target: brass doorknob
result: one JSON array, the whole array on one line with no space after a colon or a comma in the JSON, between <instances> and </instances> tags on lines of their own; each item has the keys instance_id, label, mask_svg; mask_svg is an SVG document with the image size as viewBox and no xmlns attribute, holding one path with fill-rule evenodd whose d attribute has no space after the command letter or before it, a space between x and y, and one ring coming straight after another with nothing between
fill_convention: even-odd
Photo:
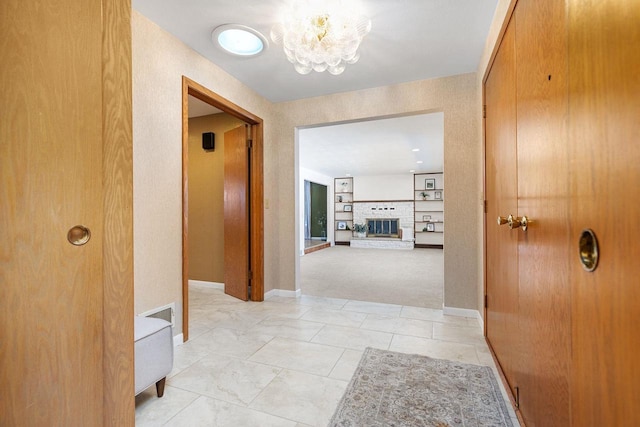
<instances>
[{"instance_id":1,"label":"brass doorknob","mask_svg":"<svg viewBox=\"0 0 640 427\"><path fill-rule=\"evenodd\" d=\"M498 216L497 219L497 223L499 226L502 225L507 224L508 220L506 217Z\"/></svg>"},{"instance_id":2,"label":"brass doorknob","mask_svg":"<svg viewBox=\"0 0 640 427\"><path fill-rule=\"evenodd\" d=\"M507 222L510 229L519 228L521 227L523 231L527 231L528 227L528 223L531 221L525 216L521 217L514 217L513 215L509 215L507 219Z\"/></svg>"},{"instance_id":3,"label":"brass doorknob","mask_svg":"<svg viewBox=\"0 0 640 427\"><path fill-rule=\"evenodd\" d=\"M82 225L77 225L68 230L67 238L70 243L75 246L81 246L87 243L91 237L90 229Z\"/></svg>"}]
</instances>

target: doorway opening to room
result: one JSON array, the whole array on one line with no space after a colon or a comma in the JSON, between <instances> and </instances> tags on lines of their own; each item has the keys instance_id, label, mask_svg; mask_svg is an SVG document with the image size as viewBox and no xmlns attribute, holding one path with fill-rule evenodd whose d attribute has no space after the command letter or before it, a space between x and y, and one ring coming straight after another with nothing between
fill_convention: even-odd
<instances>
[{"instance_id":1,"label":"doorway opening to room","mask_svg":"<svg viewBox=\"0 0 640 427\"><path fill-rule=\"evenodd\" d=\"M327 209L328 202L327 201L328 194L326 185L319 184L305 179L304 184L304 253L306 254L330 247L330 243L327 242L327 228L328 224Z\"/></svg>"},{"instance_id":2,"label":"doorway opening to room","mask_svg":"<svg viewBox=\"0 0 640 427\"><path fill-rule=\"evenodd\" d=\"M296 287L305 295L442 309L444 297L444 260L443 255L444 233L444 114L440 111L332 124L297 129L298 214L299 232L297 244L302 249L310 236L307 232L306 191L309 182L319 182L327 185L327 249L311 253L300 249L296 271Z\"/></svg>"},{"instance_id":3,"label":"doorway opening to room","mask_svg":"<svg viewBox=\"0 0 640 427\"><path fill-rule=\"evenodd\" d=\"M183 265L183 326L184 342L189 338L189 281L196 280L224 288L225 293L242 300L262 301L264 297L263 174L263 123L261 119L188 78L183 77L182 105L183 109L183 237L182 241ZM189 111L203 108L204 113L190 118Z\"/></svg>"}]
</instances>

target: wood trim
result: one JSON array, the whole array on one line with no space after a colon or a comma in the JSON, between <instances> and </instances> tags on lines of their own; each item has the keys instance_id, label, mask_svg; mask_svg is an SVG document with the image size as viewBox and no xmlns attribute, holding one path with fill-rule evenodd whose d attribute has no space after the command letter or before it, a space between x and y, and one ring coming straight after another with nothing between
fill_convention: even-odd
<instances>
[{"instance_id":1,"label":"wood trim","mask_svg":"<svg viewBox=\"0 0 640 427\"><path fill-rule=\"evenodd\" d=\"M483 117L481 112L482 133L481 144L481 166L482 188L482 246L482 267L483 289L482 302L483 324L483 335L487 338L487 274L487 198L486 194L487 188L486 181L487 177L486 172L486 115ZM481 89L482 106L486 106L486 92L485 83L483 82Z\"/></svg>"},{"instance_id":2,"label":"wood trim","mask_svg":"<svg viewBox=\"0 0 640 427\"><path fill-rule=\"evenodd\" d=\"M328 248L332 245L328 242L323 244L318 245L308 248L305 249L304 252L305 255L308 254L324 249Z\"/></svg>"},{"instance_id":3,"label":"wood trim","mask_svg":"<svg viewBox=\"0 0 640 427\"><path fill-rule=\"evenodd\" d=\"M188 325L188 257L188 195L188 95L193 96L250 125L253 142L251 153L250 212L251 243L250 254L250 267L253 275L251 301L264 301L264 211L263 207L264 193L264 168L263 164L264 142L263 136L264 130L262 119L183 75L182 80L182 147L183 151L182 172L183 198L183 268L182 287L183 309L183 331L184 341L189 340Z\"/></svg>"},{"instance_id":4,"label":"wood trim","mask_svg":"<svg viewBox=\"0 0 640 427\"><path fill-rule=\"evenodd\" d=\"M505 33L507 29L509 23L513 15L518 0L511 0L506 14L499 33L495 43L492 50L486 69L484 71L482 81L483 90L490 71ZM484 104L484 97L483 99L483 106Z\"/></svg>"},{"instance_id":5,"label":"wood trim","mask_svg":"<svg viewBox=\"0 0 640 427\"><path fill-rule=\"evenodd\" d=\"M104 223L103 258L103 424L107 426L133 426L135 421L134 379L133 272L133 165L132 100L131 6L129 0L103 1L103 27L102 48L103 66L102 96L103 108L102 118L103 126L103 171L104 193L103 197Z\"/></svg>"},{"instance_id":6,"label":"wood trim","mask_svg":"<svg viewBox=\"0 0 640 427\"><path fill-rule=\"evenodd\" d=\"M250 231L251 235L250 250L251 254L250 267L252 272L251 285L251 292L250 299L253 301L264 301L264 211L263 207L264 191L263 128L262 120L258 119L259 123L252 123L251 130L253 144L250 153L250 165L251 175L250 190Z\"/></svg>"},{"instance_id":7,"label":"wood trim","mask_svg":"<svg viewBox=\"0 0 640 427\"><path fill-rule=\"evenodd\" d=\"M435 244L414 244L414 247L417 248L430 248L443 249L444 246L443 245Z\"/></svg>"},{"instance_id":8,"label":"wood trim","mask_svg":"<svg viewBox=\"0 0 640 427\"><path fill-rule=\"evenodd\" d=\"M189 341L189 299L188 284L189 280L188 275L189 268L188 257L188 212L189 208L188 201L188 123L188 98L190 89L189 80L184 77L182 79L182 210L182 307L182 322L183 342Z\"/></svg>"},{"instance_id":9,"label":"wood trim","mask_svg":"<svg viewBox=\"0 0 640 427\"><path fill-rule=\"evenodd\" d=\"M246 122L251 125L262 125L263 121L262 119L223 97L217 94L187 77L183 76L183 89L186 85L189 94L217 108L230 115Z\"/></svg>"}]
</instances>

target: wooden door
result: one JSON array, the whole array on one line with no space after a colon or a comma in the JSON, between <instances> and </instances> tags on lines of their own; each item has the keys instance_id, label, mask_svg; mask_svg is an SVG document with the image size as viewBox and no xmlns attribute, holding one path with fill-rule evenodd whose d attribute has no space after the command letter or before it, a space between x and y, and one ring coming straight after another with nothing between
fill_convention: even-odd
<instances>
[{"instance_id":1,"label":"wooden door","mask_svg":"<svg viewBox=\"0 0 640 427\"><path fill-rule=\"evenodd\" d=\"M640 373L638 358L640 351L640 251L638 219L640 215L640 75L640 3L636 0L605 0L594 2L569 0L569 18L570 116L569 139L571 180L570 257L572 280L572 413L574 426L640 426L640 413L637 408ZM595 272L586 272L579 262L579 235L587 227L595 232L600 246L600 260Z\"/></svg>"},{"instance_id":2,"label":"wooden door","mask_svg":"<svg viewBox=\"0 0 640 427\"><path fill-rule=\"evenodd\" d=\"M249 150L246 126L241 126L225 133L224 138L224 237L225 241L224 268L225 293L245 301L249 298L249 234Z\"/></svg>"},{"instance_id":3,"label":"wooden door","mask_svg":"<svg viewBox=\"0 0 640 427\"><path fill-rule=\"evenodd\" d=\"M517 132L518 216L528 216L532 221L525 233L519 228L518 261L520 343L518 384L519 390L519 407L527 426L569 426L570 296L568 238L568 161L567 152L568 84L566 18L565 4L556 0L519 0L514 13L516 22Z\"/></svg>"},{"instance_id":4,"label":"wooden door","mask_svg":"<svg viewBox=\"0 0 640 427\"><path fill-rule=\"evenodd\" d=\"M515 29L512 21L507 29L485 84L486 119L485 126L486 156L486 177L485 188L487 204L486 223L486 293L487 297L486 320L486 336L514 393L517 385L515 378L517 355L517 345L513 341L518 339L518 234L508 228L506 224L498 225L496 220L498 216L517 215L517 190L518 180L516 166L516 118Z\"/></svg>"},{"instance_id":5,"label":"wooden door","mask_svg":"<svg viewBox=\"0 0 640 427\"><path fill-rule=\"evenodd\" d=\"M120 247L105 237L103 166L103 137L113 130L130 145L130 128L103 125L103 113L112 112L111 123L120 121L130 111L130 101L111 109L113 98L103 92L103 73L112 72L122 58L117 53L109 57L110 65L104 63L103 40L119 41L110 31L130 21L118 18L129 14L121 1L115 13L112 5L76 0L49 2L6 0L0 4L0 94L0 180L0 421L1 425L103 425L110 419L121 426L133 421L132 371L131 336L123 335L117 339L103 333L104 272L112 273L103 259L106 253L117 255L124 266L129 259L126 243L131 241L119 231L111 232L115 239L122 238ZM67 239L68 230L77 225L86 226L91 232L91 239L83 246L74 246ZM130 97L129 86L120 86L122 74L118 71L110 74L110 87ZM122 156L119 161L128 165L111 188L130 183L130 165ZM126 296L131 284L124 273L117 293ZM119 395L114 402L108 390L115 380L123 387L112 390ZM131 401L129 415L121 419L122 402ZM132 334L130 320L113 328ZM123 39L118 48L126 56L130 41ZM117 194L110 194L115 207L123 208ZM115 143L104 152L116 155L119 144ZM112 368L113 379L104 377L103 370ZM109 346L126 341L121 350ZM113 364L108 355L117 354L118 362ZM127 216L115 211L116 222ZM117 302L129 309L130 299ZM103 404L115 411L106 416ZM125 233L131 223L124 221Z\"/></svg>"}]
</instances>

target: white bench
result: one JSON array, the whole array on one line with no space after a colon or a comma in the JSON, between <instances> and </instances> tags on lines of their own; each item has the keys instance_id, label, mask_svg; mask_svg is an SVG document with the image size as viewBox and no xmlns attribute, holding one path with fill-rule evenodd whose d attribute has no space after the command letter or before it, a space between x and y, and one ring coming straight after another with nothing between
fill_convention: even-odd
<instances>
[{"instance_id":1,"label":"white bench","mask_svg":"<svg viewBox=\"0 0 640 427\"><path fill-rule=\"evenodd\" d=\"M155 383L158 397L163 397L166 377L171 371L173 366L173 337L171 324L165 320L153 318L136 316L134 322L135 381L135 395L139 394Z\"/></svg>"}]
</instances>

